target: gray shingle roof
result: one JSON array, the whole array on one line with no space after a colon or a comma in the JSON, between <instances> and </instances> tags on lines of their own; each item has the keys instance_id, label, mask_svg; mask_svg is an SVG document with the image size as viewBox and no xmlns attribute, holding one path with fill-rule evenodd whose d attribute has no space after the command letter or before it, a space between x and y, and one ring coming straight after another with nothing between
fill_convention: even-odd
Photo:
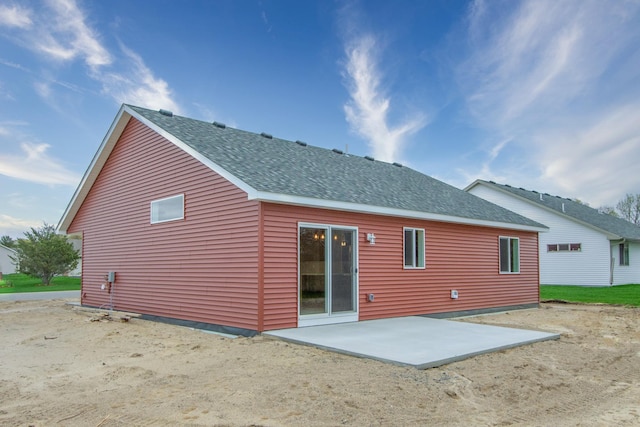
<instances>
[{"instance_id":1,"label":"gray shingle roof","mask_svg":"<svg viewBox=\"0 0 640 427\"><path fill-rule=\"evenodd\" d=\"M179 116L166 114L138 107L127 106L139 115L173 136L257 191L262 192L396 209L541 228L547 228L536 222L404 166L397 165L276 138Z\"/></svg>"},{"instance_id":2,"label":"gray shingle roof","mask_svg":"<svg viewBox=\"0 0 640 427\"><path fill-rule=\"evenodd\" d=\"M570 199L539 192L497 183L490 181L486 181L478 180L485 184L513 194L539 205L555 211L560 214L577 220L590 225L607 233L612 234L620 238L632 240L640 240L640 227L623 219L608 214L600 213L598 210L577 202Z\"/></svg>"}]
</instances>

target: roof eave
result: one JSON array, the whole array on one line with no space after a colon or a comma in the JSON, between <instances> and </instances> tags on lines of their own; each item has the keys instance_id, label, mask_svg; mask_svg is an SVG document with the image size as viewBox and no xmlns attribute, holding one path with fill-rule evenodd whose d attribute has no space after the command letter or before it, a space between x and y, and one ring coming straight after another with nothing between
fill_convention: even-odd
<instances>
[{"instance_id":1,"label":"roof eave","mask_svg":"<svg viewBox=\"0 0 640 427\"><path fill-rule=\"evenodd\" d=\"M466 187L464 191L467 191L479 185L484 185L525 202L529 203L529 204L558 215L562 217L601 233L609 240L617 240L625 238L625 237L619 235L611 232L585 221L581 220L556 209L551 208L527 198L504 189L497 185L481 180L476 180L475 182Z\"/></svg>"},{"instance_id":2,"label":"roof eave","mask_svg":"<svg viewBox=\"0 0 640 427\"><path fill-rule=\"evenodd\" d=\"M132 115L130 110L124 105L122 105L86 171L64 212L58 224L58 231L66 233L74 218L96 180L105 163L128 122Z\"/></svg>"},{"instance_id":3,"label":"roof eave","mask_svg":"<svg viewBox=\"0 0 640 427\"><path fill-rule=\"evenodd\" d=\"M75 192L62 217L57 228L61 232L66 233L74 218L85 199L130 119L133 117L202 163L206 166L244 191L250 193L255 191L252 187L212 161L175 136L143 116L124 103L120 109Z\"/></svg>"},{"instance_id":4,"label":"roof eave","mask_svg":"<svg viewBox=\"0 0 640 427\"><path fill-rule=\"evenodd\" d=\"M275 203L336 210L416 219L487 227L535 232L544 232L548 231L548 227L540 227L528 225L494 221L453 216L426 212L401 209L339 201L328 200L258 191L248 192L248 199L253 200Z\"/></svg>"}]
</instances>

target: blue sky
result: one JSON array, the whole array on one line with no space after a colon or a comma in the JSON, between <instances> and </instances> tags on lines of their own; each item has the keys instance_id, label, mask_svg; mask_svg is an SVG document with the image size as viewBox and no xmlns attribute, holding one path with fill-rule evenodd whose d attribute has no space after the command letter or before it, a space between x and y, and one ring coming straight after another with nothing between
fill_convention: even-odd
<instances>
[{"instance_id":1,"label":"blue sky","mask_svg":"<svg viewBox=\"0 0 640 427\"><path fill-rule=\"evenodd\" d=\"M325 147L402 163L460 188L479 178L583 200L594 207L613 205L627 193L640 193L640 2L631 0L433 1L288 1L62 0L22 1L2 0L0 7L0 234L15 237L45 222L56 225L122 102L196 118L220 121L234 127Z\"/></svg>"}]
</instances>

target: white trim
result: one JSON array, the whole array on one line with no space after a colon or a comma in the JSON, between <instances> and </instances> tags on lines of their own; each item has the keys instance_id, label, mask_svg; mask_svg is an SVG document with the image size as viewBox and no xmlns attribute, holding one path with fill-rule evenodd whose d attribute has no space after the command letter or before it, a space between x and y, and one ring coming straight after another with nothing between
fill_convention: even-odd
<instances>
[{"instance_id":1,"label":"white trim","mask_svg":"<svg viewBox=\"0 0 640 427\"><path fill-rule=\"evenodd\" d=\"M132 111L124 105L122 105L100 145L64 212L57 227L60 232L66 233L67 230L102 169L115 145L132 115Z\"/></svg>"},{"instance_id":2,"label":"white trim","mask_svg":"<svg viewBox=\"0 0 640 427\"><path fill-rule=\"evenodd\" d=\"M403 270L422 270L426 269L426 232L424 228L408 227L403 227ZM405 238L407 229L413 231L414 236L416 235L415 231L422 231L422 266L406 266L406 254L405 252L406 248L406 243ZM419 264L418 262L419 260L414 259L414 264Z\"/></svg>"},{"instance_id":3,"label":"white trim","mask_svg":"<svg viewBox=\"0 0 640 427\"><path fill-rule=\"evenodd\" d=\"M156 224L174 221L183 220L184 218L185 196L183 192L182 194L178 194L173 196L165 197L160 199L152 200L150 203L150 224ZM158 206L162 202L174 199L179 199L177 198L181 198L181 212L180 216L175 217L166 219L158 220L159 219L154 220L154 206Z\"/></svg>"},{"instance_id":4,"label":"white trim","mask_svg":"<svg viewBox=\"0 0 640 427\"><path fill-rule=\"evenodd\" d=\"M521 258L520 254L521 252L520 241L520 237L507 236L503 236L499 236L498 255L498 265L500 274L520 274L521 270ZM509 270L511 267L511 259L510 254L511 244L511 240L518 240L518 271L501 271L501 248L500 243L501 239L508 239L509 247Z\"/></svg>"},{"instance_id":5,"label":"white trim","mask_svg":"<svg viewBox=\"0 0 640 427\"><path fill-rule=\"evenodd\" d=\"M246 193L249 200L253 200L354 212L453 223L515 230L539 232L547 231L547 228L486 220L482 220L416 211L354 203L259 191L203 155L176 137L144 117L127 105L123 104L120 109L68 205L58 225L58 230L65 233L86 197L128 122L133 117L175 145Z\"/></svg>"},{"instance_id":6,"label":"white trim","mask_svg":"<svg viewBox=\"0 0 640 427\"><path fill-rule=\"evenodd\" d=\"M297 267L298 275L297 286L297 301L298 327L302 327L329 324L348 322L354 322L359 320L359 230L357 226L350 226L335 224L298 222L297 235ZM333 229L346 230L354 232L353 246L354 256L353 262L355 282L352 289L354 302L354 311L333 313L328 312L324 313L302 315L300 312L300 286L301 282L300 253L300 230L303 228L316 228L326 230L327 234ZM328 269L329 262L326 261L325 272L327 276L331 275ZM326 305L330 306L331 302L330 293L327 297ZM331 236L324 239L331 241ZM332 256L329 250L329 258Z\"/></svg>"},{"instance_id":7,"label":"white trim","mask_svg":"<svg viewBox=\"0 0 640 427\"><path fill-rule=\"evenodd\" d=\"M519 200L527 202L529 204L558 215L562 217L604 234L609 240L617 240L623 237L605 230L590 223L578 219L572 216L554 209L538 203L529 199L503 189L496 185L481 180L477 180L470 184L463 190L468 192L475 187L481 185L508 195L513 197ZM546 227L543 231L550 231ZM557 196L549 196L553 198Z\"/></svg>"},{"instance_id":8,"label":"white trim","mask_svg":"<svg viewBox=\"0 0 640 427\"><path fill-rule=\"evenodd\" d=\"M485 220L472 219L468 218L417 211L407 210L347 202L320 199L259 191L248 192L248 199L253 200L309 207L316 207L336 210L399 217L469 225L484 226L492 228L498 228L523 231L543 232L548 230L548 228Z\"/></svg>"}]
</instances>

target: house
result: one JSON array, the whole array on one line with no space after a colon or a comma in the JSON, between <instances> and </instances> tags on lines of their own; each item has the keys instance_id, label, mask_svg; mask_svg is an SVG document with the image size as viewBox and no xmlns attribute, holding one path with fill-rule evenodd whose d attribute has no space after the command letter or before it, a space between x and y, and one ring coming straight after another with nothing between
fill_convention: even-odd
<instances>
[{"instance_id":1,"label":"house","mask_svg":"<svg viewBox=\"0 0 640 427\"><path fill-rule=\"evenodd\" d=\"M11 258L17 256L14 250L5 246L0 244L0 280L2 274L12 274L16 272L15 264Z\"/></svg>"},{"instance_id":2,"label":"house","mask_svg":"<svg viewBox=\"0 0 640 427\"><path fill-rule=\"evenodd\" d=\"M403 166L318 147L227 127L223 123L198 121L163 110L155 111L123 104L57 226L61 232L82 237L82 305L109 306L162 319L179 319L245 334L284 328L422 314L461 313L536 305L538 301L538 232L546 229L543 225Z\"/></svg>"},{"instance_id":3,"label":"house","mask_svg":"<svg viewBox=\"0 0 640 427\"><path fill-rule=\"evenodd\" d=\"M622 219L603 213L586 205L569 199L501 184L490 181L477 180L464 189L470 193L549 226L549 232L541 234L539 240L540 284L595 286L604 286L634 283L640 283L640 227Z\"/></svg>"}]
</instances>

